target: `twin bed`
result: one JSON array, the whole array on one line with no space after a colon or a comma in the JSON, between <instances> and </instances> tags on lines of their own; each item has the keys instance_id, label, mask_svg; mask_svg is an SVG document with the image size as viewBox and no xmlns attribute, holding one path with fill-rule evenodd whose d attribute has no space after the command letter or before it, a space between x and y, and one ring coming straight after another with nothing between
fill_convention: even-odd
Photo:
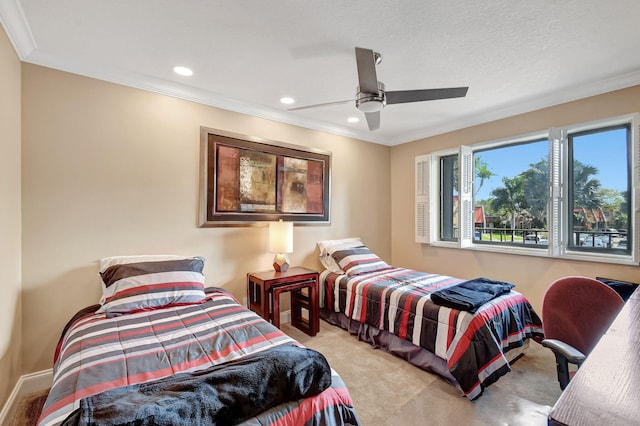
<instances>
[{"instance_id":1,"label":"twin bed","mask_svg":"<svg viewBox=\"0 0 640 426\"><path fill-rule=\"evenodd\" d=\"M90 424L186 424L296 425L305 424L341 425L360 424L345 384L321 354L306 348L245 307L223 288L204 288L203 259L198 257L164 256L130 256L103 259L100 270L104 291L100 303L77 312L64 329L54 358L54 381L38 423L42 426ZM393 267L382 261L357 239L320 241L320 259L326 269L320 274L321 316L328 322L343 327L360 338L445 378L470 400L481 396L482 390L510 370L509 360L532 338L542 339L542 323L527 300L507 283L489 283L508 286L486 300L474 299L471 306L456 310L460 279ZM447 300L434 303L438 295ZM453 301L454 307L443 306Z\"/></svg>"},{"instance_id":2,"label":"twin bed","mask_svg":"<svg viewBox=\"0 0 640 426\"><path fill-rule=\"evenodd\" d=\"M43 426L87 424L185 425L204 424L280 425L322 424L327 425L360 424L348 391L338 374L330 368L321 354L305 348L253 312L240 305L229 292L216 288L205 289L202 258L181 258L176 256L113 257L102 261L103 297L99 304L80 311L70 322L64 331L56 352L54 363L54 381L38 423Z\"/></svg>"},{"instance_id":3,"label":"twin bed","mask_svg":"<svg viewBox=\"0 0 640 426\"><path fill-rule=\"evenodd\" d=\"M320 275L320 317L345 329L377 347L401 357L423 369L440 375L471 400L478 398L485 388L510 371L510 364L528 345L531 338L541 342L543 332L541 320L525 297L513 289L512 284L482 278L468 281L456 278L390 266L373 253L357 238L319 242L320 260L326 269Z\"/></svg>"}]
</instances>

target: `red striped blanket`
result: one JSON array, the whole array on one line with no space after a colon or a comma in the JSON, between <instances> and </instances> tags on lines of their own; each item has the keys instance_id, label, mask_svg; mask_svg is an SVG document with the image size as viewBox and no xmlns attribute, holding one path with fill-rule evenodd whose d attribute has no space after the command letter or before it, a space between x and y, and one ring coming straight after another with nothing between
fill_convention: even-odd
<instances>
[{"instance_id":1,"label":"red striped blanket","mask_svg":"<svg viewBox=\"0 0 640 426\"><path fill-rule=\"evenodd\" d=\"M504 354L510 349L521 347L527 338L541 339L543 335L541 320L525 297L513 290L484 304L473 313L453 309L435 304L429 297L432 292L461 283L463 279L399 268L394 268L360 275L350 276L326 271L321 274L321 307L344 314L351 319L391 333L445 359L449 370L468 398L474 399L480 396L484 388L511 370Z\"/></svg>"},{"instance_id":2,"label":"red striped blanket","mask_svg":"<svg viewBox=\"0 0 640 426\"><path fill-rule=\"evenodd\" d=\"M108 318L103 314L89 314L76 319L63 335L59 355L54 365L54 381L38 424L43 426L58 425L78 406L81 399L111 389L133 384L151 382L177 373L198 371L282 345L298 344L295 341L251 311L243 307L225 290L217 290L208 295L204 303L139 312ZM322 424L335 425L359 423L348 391L339 376L332 370L332 386L313 397L281 404L245 422L251 424L274 425Z\"/></svg>"}]
</instances>

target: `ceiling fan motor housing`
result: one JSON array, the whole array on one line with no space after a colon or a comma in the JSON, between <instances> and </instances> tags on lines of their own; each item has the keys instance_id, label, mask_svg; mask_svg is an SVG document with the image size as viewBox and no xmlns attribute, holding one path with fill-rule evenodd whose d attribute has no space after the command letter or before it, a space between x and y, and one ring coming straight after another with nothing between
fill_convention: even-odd
<instances>
[{"instance_id":1,"label":"ceiling fan motor housing","mask_svg":"<svg viewBox=\"0 0 640 426\"><path fill-rule=\"evenodd\" d=\"M371 93L361 92L359 87L357 88L356 101L356 107L361 111L367 113L374 112L382 110L386 103L386 98L384 90L384 84L378 81L378 93Z\"/></svg>"}]
</instances>

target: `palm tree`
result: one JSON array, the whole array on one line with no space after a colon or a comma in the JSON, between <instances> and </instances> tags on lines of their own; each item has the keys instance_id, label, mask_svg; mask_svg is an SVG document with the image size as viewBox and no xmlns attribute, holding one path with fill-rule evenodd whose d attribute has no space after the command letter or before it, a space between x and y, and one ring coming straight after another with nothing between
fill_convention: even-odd
<instances>
[{"instance_id":1,"label":"palm tree","mask_svg":"<svg viewBox=\"0 0 640 426\"><path fill-rule=\"evenodd\" d=\"M543 158L534 164L530 164L529 169L521 174L525 180L523 186L523 194L529 207L529 212L536 222L543 224L547 223L548 202L549 172L548 162L547 158Z\"/></svg>"},{"instance_id":2,"label":"palm tree","mask_svg":"<svg viewBox=\"0 0 640 426\"><path fill-rule=\"evenodd\" d=\"M482 160L480 155L476 155L478 156L474 156L475 170L474 172L475 176L474 195L473 193L474 200L482 187L486 179L490 179L495 174L489 170L487 163Z\"/></svg>"},{"instance_id":3,"label":"palm tree","mask_svg":"<svg viewBox=\"0 0 640 426\"><path fill-rule=\"evenodd\" d=\"M597 210L606 222L606 219L602 208L603 202L601 195L601 184L599 180L591 177L597 176L598 170L596 167L584 164L577 160L574 160L573 173L573 182L574 186L573 191L573 210L579 209ZM575 220L579 218L574 216Z\"/></svg>"},{"instance_id":4,"label":"palm tree","mask_svg":"<svg viewBox=\"0 0 640 426\"><path fill-rule=\"evenodd\" d=\"M504 185L504 187L494 189L491 193L493 197L490 204L495 211L503 211L510 215L511 219L511 228L514 228L517 217L523 209L527 208L527 204L526 199L523 194L523 189L525 178L522 173L512 178L503 177L502 181Z\"/></svg>"}]
</instances>

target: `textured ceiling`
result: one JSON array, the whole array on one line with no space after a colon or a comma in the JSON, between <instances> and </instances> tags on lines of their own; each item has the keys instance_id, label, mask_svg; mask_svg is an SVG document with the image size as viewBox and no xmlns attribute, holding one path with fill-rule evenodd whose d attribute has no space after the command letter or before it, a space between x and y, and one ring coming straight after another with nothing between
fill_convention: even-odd
<instances>
[{"instance_id":1,"label":"textured ceiling","mask_svg":"<svg viewBox=\"0 0 640 426\"><path fill-rule=\"evenodd\" d=\"M186 1L174 0L0 0L0 17L6 31L23 61L162 93L239 112L383 144L393 145L640 83L640 0L443 1L437 0L324 0L310 1L290 0ZM352 103L291 112L278 101L283 95L295 98L297 106L355 98L357 79L354 46L372 49L382 54L383 60L376 71L388 90L402 90L470 86L465 98L386 106L381 113L381 128L370 133L363 115ZM187 78L172 73L174 64L192 67L194 75ZM353 115L362 119L353 125L345 120Z\"/></svg>"}]
</instances>

